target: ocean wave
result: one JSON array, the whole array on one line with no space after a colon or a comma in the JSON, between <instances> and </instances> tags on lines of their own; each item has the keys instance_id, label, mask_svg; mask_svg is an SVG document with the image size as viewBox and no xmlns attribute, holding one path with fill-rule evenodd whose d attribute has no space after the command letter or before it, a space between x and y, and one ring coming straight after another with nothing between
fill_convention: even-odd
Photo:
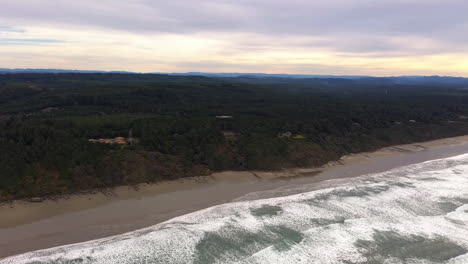
<instances>
[{"instance_id":1,"label":"ocean wave","mask_svg":"<svg viewBox=\"0 0 468 264\"><path fill-rule=\"evenodd\" d=\"M265 194L252 194L237 201L209 208L176 218L154 226L125 234L83 243L28 253L0 260L0 264L21 263L217 263L468 263L468 154L450 158L431 161L399 168L379 174L367 175L351 179L327 181L319 184L296 186L290 190L283 188L280 193L292 193L287 196L256 200L244 200L248 198L265 197Z\"/></svg>"}]
</instances>

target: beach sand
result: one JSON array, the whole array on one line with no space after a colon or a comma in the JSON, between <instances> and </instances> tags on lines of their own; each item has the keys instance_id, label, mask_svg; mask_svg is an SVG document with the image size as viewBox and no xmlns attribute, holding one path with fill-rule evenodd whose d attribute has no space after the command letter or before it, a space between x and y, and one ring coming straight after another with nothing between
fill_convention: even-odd
<instances>
[{"instance_id":1,"label":"beach sand","mask_svg":"<svg viewBox=\"0 0 468 264\"><path fill-rule=\"evenodd\" d=\"M19 201L0 206L0 258L22 253L66 244L70 244L120 234L159 223L174 217L233 200L254 198L249 193L256 193L255 199L286 195L280 187L309 184L331 179L350 177L386 171L401 166L468 153L468 136L457 137L413 144L388 147L374 152L353 154L319 168L305 168L289 169L277 172L248 171L238 172L229 171L217 173L211 175L164 182L150 185L145 184L135 187L122 186L105 193L74 195L56 200L49 200L39 203Z\"/></svg>"}]
</instances>

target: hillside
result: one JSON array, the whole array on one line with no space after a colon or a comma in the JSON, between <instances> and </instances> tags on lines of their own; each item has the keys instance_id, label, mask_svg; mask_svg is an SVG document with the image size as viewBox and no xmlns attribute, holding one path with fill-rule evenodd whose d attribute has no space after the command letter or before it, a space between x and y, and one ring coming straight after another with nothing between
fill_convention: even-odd
<instances>
[{"instance_id":1,"label":"hillside","mask_svg":"<svg viewBox=\"0 0 468 264\"><path fill-rule=\"evenodd\" d=\"M224 170L275 170L287 167L320 165L349 153L373 150L384 146L468 134L468 92L461 86L429 82L423 85L406 85L390 82L354 80L334 78L304 79L276 78L179 76L151 74L71 73L52 74L44 73L0 74L0 188L0 196L2 200L30 197L59 195L84 190L173 179ZM123 138L123 144L117 144L116 137Z\"/></svg>"}]
</instances>

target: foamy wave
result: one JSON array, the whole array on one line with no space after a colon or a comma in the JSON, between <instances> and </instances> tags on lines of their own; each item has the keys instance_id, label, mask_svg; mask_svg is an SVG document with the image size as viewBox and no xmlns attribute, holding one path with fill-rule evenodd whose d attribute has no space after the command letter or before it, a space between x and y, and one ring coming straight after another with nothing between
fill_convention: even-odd
<instances>
[{"instance_id":1,"label":"foamy wave","mask_svg":"<svg viewBox=\"0 0 468 264\"><path fill-rule=\"evenodd\" d=\"M328 181L321 184L322 189L316 191L317 185L303 186L299 194L269 199L233 202L213 207L187 215L138 231L99 240L24 254L2 260L0 264L13 263L306 263L468 263L468 154L455 157L431 161L400 168L383 173L344 180Z\"/></svg>"}]
</instances>

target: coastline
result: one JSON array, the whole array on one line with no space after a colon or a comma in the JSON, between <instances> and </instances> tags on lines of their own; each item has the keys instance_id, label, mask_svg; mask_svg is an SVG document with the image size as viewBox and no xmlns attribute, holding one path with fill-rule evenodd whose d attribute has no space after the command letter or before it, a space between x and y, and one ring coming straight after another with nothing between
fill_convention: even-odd
<instances>
[{"instance_id":1,"label":"coastline","mask_svg":"<svg viewBox=\"0 0 468 264\"><path fill-rule=\"evenodd\" d=\"M352 177L370 173L376 173L402 166L434 159L450 157L468 152L468 135L432 141L388 147L376 151L349 155L336 162L331 162L324 166L316 168L303 168L289 169L278 172L246 171L230 171L215 173L209 176L202 176L158 183L149 185L145 184L139 185L137 189L126 186L118 187L108 193L78 194L56 200L47 200L41 203L18 201L0 206L0 258L35 250L66 244L81 242L127 232L159 223L174 217L233 200L253 192L260 192L278 189L283 186L309 184L332 179ZM265 193L265 195L284 195L279 191Z\"/></svg>"}]
</instances>

